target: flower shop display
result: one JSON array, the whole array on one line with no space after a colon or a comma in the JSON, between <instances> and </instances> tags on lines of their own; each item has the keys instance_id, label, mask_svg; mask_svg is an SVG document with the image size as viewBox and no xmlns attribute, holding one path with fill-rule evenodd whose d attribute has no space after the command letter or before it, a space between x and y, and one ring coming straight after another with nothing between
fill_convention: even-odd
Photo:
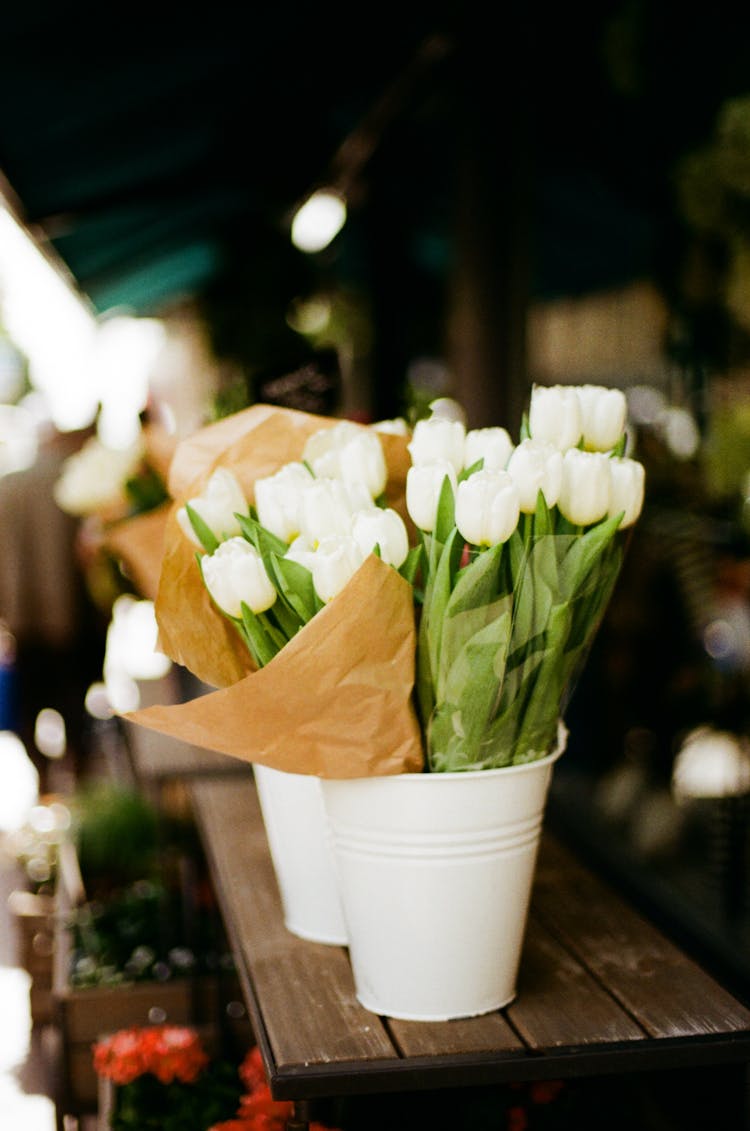
<instances>
[{"instance_id":1,"label":"flower shop display","mask_svg":"<svg viewBox=\"0 0 750 1131\"><path fill-rule=\"evenodd\" d=\"M236 979L212 891L201 873L196 832L186 821L162 818L159 824L154 806L133 790L106 782L90 782L70 797L71 827L61 849L55 889L52 1012L59 1034L64 1067L65 1102L70 1113L90 1110L96 1105L96 1080L89 1056L90 1045L104 1029L160 1021L183 1024L199 1023L209 1031L216 1029L221 1001Z\"/></svg>"},{"instance_id":2,"label":"flower shop display","mask_svg":"<svg viewBox=\"0 0 750 1131\"><path fill-rule=\"evenodd\" d=\"M89 1051L94 1071L99 1080L99 1109L111 1131L204 1131L234 1114L240 1102L242 1087L236 1064L210 1056L198 1032L189 1025L159 1024L129 1027L117 1030L99 1039Z\"/></svg>"},{"instance_id":3,"label":"flower shop display","mask_svg":"<svg viewBox=\"0 0 750 1131\"><path fill-rule=\"evenodd\" d=\"M161 649L218 690L188 703L142 710L126 716L144 725L272 769L318 778L333 837L336 868L357 995L367 1007L395 1016L432 1019L489 1011L512 1000L550 772L565 746L564 712L618 577L628 533L644 503L644 468L626 453L626 400L621 390L592 386L534 387L517 443L501 428L468 430L461 420L423 418L407 436L261 405L202 431L178 450L170 472L171 511L156 607ZM469 868L460 905L440 879L424 878L436 859L451 872ZM506 972L490 986L480 972L471 993L448 976L470 966L495 973L501 964ZM501 793L476 831L470 817L482 811L495 777ZM503 856L516 861L513 880L491 862ZM442 972L439 979L426 970L427 952ZM371 949L382 962L378 974L368 968ZM464 932L449 942L448 924ZM423 926L434 909L438 925Z\"/></svg>"}]
</instances>

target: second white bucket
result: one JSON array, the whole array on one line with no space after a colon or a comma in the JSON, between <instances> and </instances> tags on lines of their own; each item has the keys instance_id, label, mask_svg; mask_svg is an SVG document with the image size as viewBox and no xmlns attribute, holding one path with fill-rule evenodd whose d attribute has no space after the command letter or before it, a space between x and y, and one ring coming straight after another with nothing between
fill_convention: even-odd
<instances>
[{"instance_id":1,"label":"second white bucket","mask_svg":"<svg viewBox=\"0 0 750 1131\"><path fill-rule=\"evenodd\" d=\"M289 931L306 940L337 945L346 945L347 935L338 889L331 837L322 798L320 779L314 776L289 773L254 763L254 776L271 856L279 888L285 924Z\"/></svg>"}]
</instances>

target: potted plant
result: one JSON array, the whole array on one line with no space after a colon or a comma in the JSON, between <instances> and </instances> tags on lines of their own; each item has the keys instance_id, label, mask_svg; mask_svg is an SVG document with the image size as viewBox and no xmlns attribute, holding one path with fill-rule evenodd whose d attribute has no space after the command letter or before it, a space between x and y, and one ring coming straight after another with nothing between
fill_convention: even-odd
<instances>
[{"instance_id":1,"label":"potted plant","mask_svg":"<svg viewBox=\"0 0 750 1131\"><path fill-rule=\"evenodd\" d=\"M429 1020L486 1012L512 1000L550 774L566 743L565 707L616 582L628 534L644 503L644 468L626 453L626 403L623 392L597 386L535 387L517 443L501 428L467 430L463 422L432 415L404 436L343 421L323 421L260 406L224 432L205 434L178 455L172 486L175 500L156 609L164 650L220 690L189 703L135 712L134 720L262 765L319 778L335 851L335 867L358 997L368 1008L393 1016Z\"/></svg>"}]
</instances>

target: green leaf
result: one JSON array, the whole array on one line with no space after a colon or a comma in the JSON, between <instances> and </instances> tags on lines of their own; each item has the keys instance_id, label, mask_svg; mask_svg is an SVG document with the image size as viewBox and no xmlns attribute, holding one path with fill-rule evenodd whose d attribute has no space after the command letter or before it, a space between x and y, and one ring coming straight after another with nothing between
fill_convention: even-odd
<instances>
[{"instance_id":1,"label":"green leaf","mask_svg":"<svg viewBox=\"0 0 750 1131\"><path fill-rule=\"evenodd\" d=\"M419 544L411 548L408 553L406 558L398 570L399 574L407 580L410 584L414 585L414 581L417 576L424 557L424 552L423 545Z\"/></svg>"},{"instance_id":2,"label":"green leaf","mask_svg":"<svg viewBox=\"0 0 750 1131\"><path fill-rule=\"evenodd\" d=\"M289 548L288 544L261 525L255 518L237 514L237 518L243 534L263 556L270 553L275 553L282 557Z\"/></svg>"},{"instance_id":3,"label":"green leaf","mask_svg":"<svg viewBox=\"0 0 750 1131\"><path fill-rule=\"evenodd\" d=\"M452 484L447 474L444 478L439 497L433 534L433 538L442 545L446 543L455 527L455 498Z\"/></svg>"},{"instance_id":4,"label":"green leaf","mask_svg":"<svg viewBox=\"0 0 750 1131\"><path fill-rule=\"evenodd\" d=\"M458 482L462 482L478 471L482 470L484 466L484 458L481 458L467 468L462 469L457 478Z\"/></svg>"},{"instance_id":5,"label":"green leaf","mask_svg":"<svg viewBox=\"0 0 750 1131\"><path fill-rule=\"evenodd\" d=\"M478 552L463 569L458 572L446 611L447 617L469 608L475 608L481 605L488 604L496 598L501 591L500 570L505 545L498 543L487 549Z\"/></svg>"},{"instance_id":6,"label":"green leaf","mask_svg":"<svg viewBox=\"0 0 750 1131\"><path fill-rule=\"evenodd\" d=\"M314 588L312 573L303 565L283 556L272 554L270 558L272 573L272 579L280 595L294 611L304 625L324 606Z\"/></svg>"},{"instance_id":7,"label":"green leaf","mask_svg":"<svg viewBox=\"0 0 750 1131\"><path fill-rule=\"evenodd\" d=\"M617 532L622 517L617 515L594 526L584 534L571 540L571 544L560 565L560 593L567 598L573 596L582 583L598 557L602 554Z\"/></svg>"},{"instance_id":8,"label":"green leaf","mask_svg":"<svg viewBox=\"0 0 750 1131\"><path fill-rule=\"evenodd\" d=\"M259 667L265 666L277 653L279 649L274 643L265 626L244 601L241 605L242 615L242 624L249 649Z\"/></svg>"},{"instance_id":9,"label":"green leaf","mask_svg":"<svg viewBox=\"0 0 750 1131\"><path fill-rule=\"evenodd\" d=\"M214 553L220 543L216 536L194 508L189 503L185 503L185 509L192 527L202 546L206 553L210 554Z\"/></svg>"}]
</instances>

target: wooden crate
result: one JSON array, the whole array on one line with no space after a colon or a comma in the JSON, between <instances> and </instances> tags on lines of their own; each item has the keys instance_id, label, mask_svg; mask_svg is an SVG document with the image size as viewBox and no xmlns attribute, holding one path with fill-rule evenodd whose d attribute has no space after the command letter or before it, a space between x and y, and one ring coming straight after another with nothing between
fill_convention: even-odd
<instances>
[{"instance_id":1,"label":"wooden crate","mask_svg":"<svg viewBox=\"0 0 750 1131\"><path fill-rule=\"evenodd\" d=\"M20 963L31 978L29 998L32 1024L41 1025L49 1023L53 1018L52 985L55 910L55 901L52 896L33 893L27 890L19 889L11 892L8 897L8 908L16 924Z\"/></svg>"},{"instance_id":2,"label":"wooden crate","mask_svg":"<svg viewBox=\"0 0 750 1131\"><path fill-rule=\"evenodd\" d=\"M233 1018L224 1014L226 1002L242 998L236 974L215 975L205 974L160 982L137 982L113 986L74 987L70 981L72 938L69 925L71 911L85 901L86 895L74 849L66 846L58 873L55 899L52 986L52 1019L58 1030L60 1052L58 1106L65 1115L78 1115L96 1112L100 1099L100 1085L93 1068L92 1049L98 1038L122 1028L164 1023L192 1025L199 1033L209 1055L216 1053L222 1035L236 1043L252 1042L252 1032L247 1014Z\"/></svg>"}]
</instances>

